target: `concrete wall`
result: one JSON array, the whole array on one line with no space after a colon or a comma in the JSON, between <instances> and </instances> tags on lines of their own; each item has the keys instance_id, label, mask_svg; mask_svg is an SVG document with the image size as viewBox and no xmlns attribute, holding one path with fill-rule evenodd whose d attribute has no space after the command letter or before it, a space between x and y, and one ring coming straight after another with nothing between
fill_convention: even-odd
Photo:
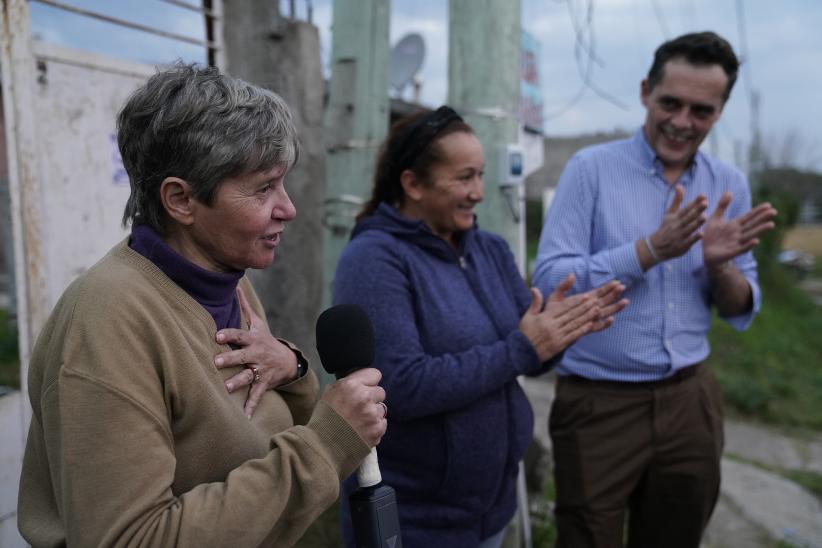
<instances>
[{"instance_id":1,"label":"concrete wall","mask_svg":"<svg viewBox=\"0 0 822 548\"><path fill-rule=\"evenodd\" d=\"M307 355L313 367L319 363L314 340L314 325L322 306L322 247L323 243L322 214L325 195L325 148L322 127L324 82L322 76L318 29L308 23L280 18L276 3L250 0L233 0L225 3L225 46L226 72L277 92L291 106L301 143L300 161L286 177L286 187L297 210L297 219L287 224L274 263L264 271L250 271L250 276L266 310L269 324L273 333L296 343Z\"/></svg>"},{"instance_id":2,"label":"concrete wall","mask_svg":"<svg viewBox=\"0 0 822 548\"><path fill-rule=\"evenodd\" d=\"M618 130L610 133L599 133L568 137L544 137L544 159L542 168L531 174L526 179L526 200L540 200L546 188L555 187L566 164L573 154L582 148L595 144L628 137L628 132Z\"/></svg>"}]
</instances>

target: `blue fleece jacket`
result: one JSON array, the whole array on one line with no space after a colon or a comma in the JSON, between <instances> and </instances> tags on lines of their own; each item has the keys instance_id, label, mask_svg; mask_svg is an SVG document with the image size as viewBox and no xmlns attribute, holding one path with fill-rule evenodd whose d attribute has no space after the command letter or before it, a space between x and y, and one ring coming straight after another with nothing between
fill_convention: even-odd
<instances>
[{"instance_id":1,"label":"blue fleece jacket","mask_svg":"<svg viewBox=\"0 0 822 548\"><path fill-rule=\"evenodd\" d=\"M458 252L450 247L421 221L411 221L384 203L376 212L358 224L338 264L333 289L335 304L352 303L362 306L373 321L376 339L375 367L380 369L390 411L388 430L377 449L384 481L396 490L404 545L408 548L438 546L471 547L504 528L515 512L515 484L518 462L523 458L533 433L533 411L516 379L519 374L539 374L555 362L541 364L530 342L518 329L519 320L530 304L530 294L517 269L511 252L502 237L473 228L462 235ZM353 476L344 483L341 518L346 545L354 546L346 498L357 485Z\"/></svg>"}]
</instances>

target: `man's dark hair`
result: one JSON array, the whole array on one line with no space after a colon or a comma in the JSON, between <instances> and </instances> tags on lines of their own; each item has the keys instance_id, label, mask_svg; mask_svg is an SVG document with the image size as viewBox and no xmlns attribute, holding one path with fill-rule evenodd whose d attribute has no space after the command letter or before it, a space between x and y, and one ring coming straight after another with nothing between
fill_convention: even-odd
<instances>
[{"instance_id":1,"label":"man's dark hair","mask_svg":"<svg viewBox=\"0 0 822 548\"><path fill-rule=\"evenodd\" d=\"M652 90L664 77L664 67L667 62L673 59L683 59L692 65L701 66L717 64L721 66L728 78L728 83L723 98L724 102L728 99L736 80L740 63L730 44L722 37L710 31L695 33L689 33L664 43L656 50L653 63L647 75L648 91Z\"/></svg>"}]
</instances>

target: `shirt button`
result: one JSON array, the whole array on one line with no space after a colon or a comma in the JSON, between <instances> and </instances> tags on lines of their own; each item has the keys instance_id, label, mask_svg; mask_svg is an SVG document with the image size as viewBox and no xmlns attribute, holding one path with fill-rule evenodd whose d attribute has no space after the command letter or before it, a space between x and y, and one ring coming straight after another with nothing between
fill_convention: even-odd
<instances>
[{"instance_id":1,"label":"shirt button","mask_svg":"<svg viewBox=\"0 0 822 548\"><path fill-rule=\"evenodd\" d=\"M666 348L670 349L672 347L672 343L670 339L666 339L665 342L665 344Z\"/></svg>"},{"instance_id":2,"label":"shirt button","mask_svg":"<svg viewBox=\"0 0 822 548\"><path fill-rule=\"evenodd\" d=\"M670 265L666 265L667 272L668 270L670 273L673 269L674 268Z\"/></svg>"},{"instance_id":3,"label":"shirt button","mask_svg":"<svg viewBox=\"0 0 822 548\"><path fill-rule=\"evenodd\" d=\"M669 302L668 305L668 309L671 310L674 308L674 304L673 302Z\"/></svg>"}]
</instances>

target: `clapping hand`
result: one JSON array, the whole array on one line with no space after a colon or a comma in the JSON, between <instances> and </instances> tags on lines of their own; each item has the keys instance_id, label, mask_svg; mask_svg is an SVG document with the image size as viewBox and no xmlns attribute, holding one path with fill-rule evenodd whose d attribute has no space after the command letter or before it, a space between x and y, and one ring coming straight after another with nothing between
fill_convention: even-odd
<instances>
[{"instance_id":1,"label":"clapping hand","mask_svg":"<svg viewBox=\"0 0 822 548\"><path fill-rule=\"evenodd\" d=\"M625 285L613 279L612 281L590 291L589 292L598 300L599 316L592 327L592 332L601 331L611 326L615 320L615 315L626 307L629 303L629 299L620 299L625 289Z\"/></svg>"},{"instance_id":2,"label":"clapping hand","mask_svg":"<svg viewBox=\"0 0 822 548\"><path fill-rule=\"evenodd\" d=\"M775 227L773 220L778 212L768 202L760 204L746 213L732 220L726 220L725 215L732 200L731 192L725 192L721 198L715 210L708 220L703 229L702 236L703 257L705 265L708 269L717 269L735 257L750 250L759 243L759 236Z\"/></svg>"},{"instance_id":3,"label":"clapping hand","mask_svg":"<svg viewBox=\"0 0 822 548\"><path fill-rule=\"evenodd\" d=\"M625 290L625 286L617 280L613 280L604 284L585 293L595 299L599 312L599 317L593 324L591 332L601 331L611 326L615 320L614 316L626 307L629 303L628 299L619 299ZM567 292L573 285L573 275L569 274L561 285L557 287L549 299L549 306L551 302L558 302L564 299Z\"/></svg>"},{"instance_id":4,"label":"clapping hand","mask_svg":"<svg viewBox=\"0 0 822 548\"><path fill-rule=\"evenodd\" d=\"M568 297L566 295L574 285L575 277L571 273L557 287L545 304L539 288L531 288L532 300L530 307L520 320L519 329L531 342L540 360L544 362L562 351L584 334L591 332L600 318L600 311L597 298L589 292Z\"/></svg>"},{"instance_id":5,"label":"clapping hand","mask_svg":"<svg viewBox=\"0 0 822 548\"><path fill-rule=\"evenodd\" d=\"M698 229L706 222L704 213L708 206L707 198L701 194L685 206L681 207L684 196L684 188L678 184L675 188L675 196L663 219L662 224L648 239L653 247L652 254L656 255L656 259L660 261L680 256L687 252L702 236Z\"/></svg>"}]
</instances>

